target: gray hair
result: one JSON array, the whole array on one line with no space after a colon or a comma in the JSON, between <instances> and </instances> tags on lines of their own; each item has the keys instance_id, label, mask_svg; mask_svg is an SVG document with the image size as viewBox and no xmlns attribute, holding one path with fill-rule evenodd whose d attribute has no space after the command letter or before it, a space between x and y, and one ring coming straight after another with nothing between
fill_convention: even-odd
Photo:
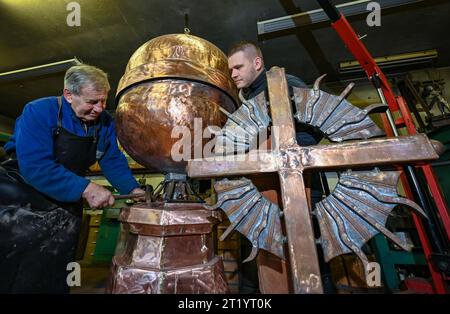
<instances>
[{"instance_id":1,"label":"gray hair","mask_svg":"<svg viewBox=\"0 0 450 314\"><path fill-rule=\"evenodd\" d=\"M64 88L69 90L72 93L76 95L80 95L81 89L86 86L92 84L95 90L100 91L104 91L108 92L110 89L110 87L107 74L102 70L96 67L84 64L83 64L73 66L67 70L64 79Z\"/></svg>"}]
</instances>

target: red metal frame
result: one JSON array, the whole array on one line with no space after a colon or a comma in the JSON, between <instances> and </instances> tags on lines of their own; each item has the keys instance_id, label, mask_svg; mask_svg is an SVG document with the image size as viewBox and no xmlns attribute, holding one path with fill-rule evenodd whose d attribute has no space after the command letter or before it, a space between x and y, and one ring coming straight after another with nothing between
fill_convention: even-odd
<instances>
[{"instance_id":1,"label":"red metal frame","mask_svg":"<svg viewBox=\"0 0 450 314\"><path fill-rule=\"evenodd\" d=\"M430 190L435 202L439 212L444 229L448 237L450 237L450 213L443 194L441 190L433 170L429 164L419 165L418 168L421 168L424 174ZM403 97L397 96L396 98L403 121L399 121L399 123L403 123L407 129L409 134L413 135L418 133L413 121L413 118Z\"/></svg>"},{"instance_id":2,"label":"red metal frame","mask_svg":"<svg viewBox=\"0 0 450 314\"><path fill-rule=\"evenodd\" d=\"M406 126L409 134L416 134L417 132L410 113L404 101L401 97L396 97L383 73L346 19L341 13L339 18L331 24L350 51L358 61L364 70L367 76L372 80L377 75L381 88L390 110L392 113L400 111L402 118L396 124ZM430 257L432 253L432 249L423 224L419 217L413 214L413 219L417 229L419 236L427 261L432 278L435 293L446 293L445 280L442 275L431 262ZM450 220L449 211L430 164L420 166L424 172L426 179L442 220L446 232L448 237L450 236ZM393 137L393 132L388 121L386 114L382 114L382 118L386 133L389 137ZM401 177L402 183L408 198L413 199L413 195L403 172Z\"/></svg>"}]
</instances>

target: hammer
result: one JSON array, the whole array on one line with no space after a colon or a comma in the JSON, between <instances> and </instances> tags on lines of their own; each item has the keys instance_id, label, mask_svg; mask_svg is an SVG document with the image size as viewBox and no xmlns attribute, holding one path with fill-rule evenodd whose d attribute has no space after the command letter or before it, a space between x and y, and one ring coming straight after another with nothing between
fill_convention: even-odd
<instances>
[{"instance_id":1,"label":"hammer","mask_svg":"<svg viewBox=\"0 0 450 314\"><path fill-rule=\"evenodd\" d=\"M132 194L118 195L114 195L114 199L116 200L129 199L145 197L145 198L147 202L152 199L151 198L153 190L153 187L150 185L146 185L145 188L145 193Z\"/></svg>"}]
</instances>

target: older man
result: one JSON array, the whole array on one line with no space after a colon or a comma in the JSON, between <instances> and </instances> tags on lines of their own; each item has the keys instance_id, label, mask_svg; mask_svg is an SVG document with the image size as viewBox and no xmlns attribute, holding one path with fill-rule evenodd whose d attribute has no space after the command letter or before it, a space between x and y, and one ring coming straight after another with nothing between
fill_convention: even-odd
<instances>
[{"instance_id":1,"label":"older man","mask_svg":"<svg viewBox=\"0 0 450 314\"><path fill-rule=\"evenodd\" d=\"M114 204L114 197L109 190L89 180L84 177L89 167L98 161L104 174L111 184L123 194L143 192L132 175L125 158L118 148L113 119L105 110L107 95L110 88L106 73L95 67L87 65L78 65L70 68L65 74L63 96L41 98L28 103L17 120L13 136L3 149L12 157L1 165L0 171L0 210L0 292L25 293L61 293L68 292L66 265L74 260L82 212L82 199L85 199L91 208L102 208Z\"/></svg>"}]
</instances>

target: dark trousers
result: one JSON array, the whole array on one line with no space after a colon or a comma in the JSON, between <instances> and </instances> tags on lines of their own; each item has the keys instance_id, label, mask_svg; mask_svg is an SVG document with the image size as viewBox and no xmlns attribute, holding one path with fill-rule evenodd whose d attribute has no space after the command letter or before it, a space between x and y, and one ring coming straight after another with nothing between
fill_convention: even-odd
<instances>
[{"instance_id":1,"label":"dark trousers","mask_svg":"<svg viewBox=\"0 0 450 314\"><path fill-rule=\"evenodd\" d=\"M69 212L61 208L57 208L45 213L34 212L28 208L10 205L1 207L0 212L0 293L69 293L69 287L66 282L66 278L69 273L66 269L68 263L75 261L75 254L81 221L80 217L74 216Z\"/></svg>"},{"instance_id":2,"label":"dark trousers","mask_svg":"<svg viewBox=\"0 0 450 314\"><path fill-rule=\"evenodd\" d=\"M81 203L56 204L29 186L25 184L15 167L4 163L0 168L0 293L69 293L69 287L65 279L69 273L66 269L68 263L75 261L75 255L81 223Z\"/></svg>"},{"instance_id":3,"label":"dark trousers","mask_svg":"<svg viewBox=\"0 0 450 314\"><path fill-rule=\"evenodd\" d=\"M81 219L60 208L42 214L33 212L28 208L9 206L0 209L0 293L69 293L69 287L66 282L68 272L66 268L68 263L75 261L75 253L79 232Z\"/></svg>"}]
</instances>

